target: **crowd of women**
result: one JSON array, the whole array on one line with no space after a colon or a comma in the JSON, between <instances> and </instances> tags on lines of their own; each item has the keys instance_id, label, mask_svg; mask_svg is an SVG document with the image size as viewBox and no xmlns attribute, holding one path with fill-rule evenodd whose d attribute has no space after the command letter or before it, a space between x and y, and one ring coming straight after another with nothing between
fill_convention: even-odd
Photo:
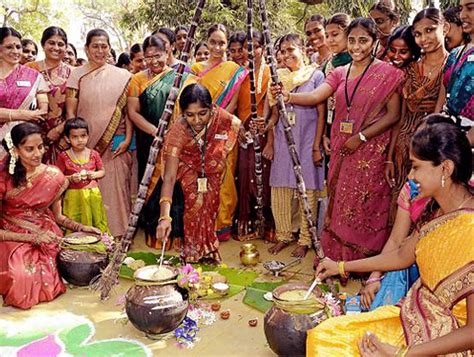
<instances>
[{"instance_id":1,"label":"crowd of women","mask_svg":"<svg viewBox=\"0 0 474 357\"><path fill-rule=\"evenodd\" d=\"M140 222L150 247L173 244L186 262L220 262L219 242L230 239L249 240L264 232L264 238L274 243L268 251L275 255L296 241L292 255L303 258L314 242L298 193L293 164L275 96L283 95L313 217L319 224L321 245L327 258L314 263L320 278L338 274L343 285L351 274L366 281L361 294L362 306L375 311L356 317L332 318L308 333L308 353L328 356L337 348L349 355L378 356L463 353L473 349L474 309L474 243L471 176L474 109L474 1L460 0L459 6L446 11L428 7L417 14L410 25L399 26L399 15L390 2L379 2L370 9L370 17L353 19L341 12L326 19L319 15L310 16L304 26L306 38L291 32L270 43L278 64L279 85L270 86L270 69L264 57L265 44L262 34L253 30L254 83L250 83L246 32L237 31L231 34L219 23L208 29L206 38L194 47L192 65L178 59L185 46L188 29L182 25L175 29L159 28L116 60L106 30L91 29L84 44L88 62L78 61L76 50L60 27L47 27L40 41L45 58L37 61L38 49L33 41L24 39L14 28L0 27L0 134L4 148L0 149L0 196L2 211L0 223L0 291L5 304L25 308L53 299L65 290L54 264L63 230L109 233L117 239L123 237L140 180L149 184ZM180 93L152 175L145 175L148 156L178 70L185 68ZM256 137L262 149L262 171L256 170ZM255 86L257 117L251 115L251 86ZM263 220L259 219L258 202L262 202ZM256 186L262 179L263 192Z\"/></svg>"}]
</instances>

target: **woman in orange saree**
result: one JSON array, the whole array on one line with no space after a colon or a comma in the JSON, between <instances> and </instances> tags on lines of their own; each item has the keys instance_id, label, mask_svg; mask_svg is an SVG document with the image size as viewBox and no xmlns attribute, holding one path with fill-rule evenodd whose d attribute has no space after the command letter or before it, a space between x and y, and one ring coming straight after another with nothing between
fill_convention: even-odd
<instances>
[{"instance_id":1,"label":"woman in orange saree","mask_svg":"<svg viewBox=\"0 0 474 357\"><path fill-rule=\"evenodd\" d=\"M396 306L383 306L371 312L353 316L348 315L327 320L308 332L307 346L308 356L342 355L355 356L359 351L362 356L433 356L437 355L470 356L474 345L474 238L474 201L468 185L472 172L472 155L466 135L452 124L440 123L418 130L412 139L410 157L413 165L410 176L418 185L421 198L434 198L421 219L433 219L411 236L401 248L372 258L348 262L335 262L328 259L323 260L317 270L320 278L351 272L366 272L372 269L393 270L408 267L416 261L420 271L420 277L410 289L405 299Z\"/></svg>"},{"instance_id":2,"label":"woman in orange saree","mask_svg":"<svg viewBox=\"0 0 474 357\"><path fill-rule=\"evenodd\" d=\"M262 34L254 29L253 34L254 63L255 73L255 93L257 104L258 121L251 120L250 78L248 74L240 86L237 105L237 117L241 120L245 131L259 132L260 144L263 149L267 142L267 136L265 132L265 126L264 111L266 95L270 79L270 70L263 59L263 52L264 42ZM238 225L237 240L245 240L255 237L258 219L256 209L257 189L255 169L255 158L254 143L250 142L239 146L238 153L238 184L238 215L237 219ZM274 234L274 224L271 210L269 181L270 175L271 161L262 157L263 199L263 204L265 223L265 237L271 241ZM248 66L248 50L246 36L241 44L243 55L242 59L243 65Z\"/></svg>"},{"instance_id":3,"label":"woman in orange saree","mask_svg":"<svg viewBox=\"0 0 474 357\"><path fill-rule=\"evenodd\" d=\"M24 309L28 309L41 302L51 301L66 291L56 267L56 257L59 251L58 243L63 234L57 223L76 232L81 231L95 233L101 233L97 229L76 223L61 214L61 196L69 183L57 167L41 164L44 148L41 128L31 123L24 123L13 127L11 133L7 133L4 143L5 148L8 152L8 167L0 172L0 293L3 297L3 304Z\"/></svg>"},{"instance_id":4,"label":"woman in orange saree","mask_svg":"<svg viewBox=\"0 0 474 357\"><path fill-rule=\"evenodd\" d=\"M213 103L225 109L231 113L235 113L238 97L239 89L247 74L246 69L231 61L225 61L225 55L227 47L227 29L221 24L215 24L208 31L207 45L210 53L210 57L207 61L194 63L191 69L198 78L197 82L207 88L211 95ZM237 193L234 176L237 163L238 148L236 146L227 159L225 174L221 185L220 198L220 204L216 227L219 240L224 241L230 239L234 213L237 206ZM197 79L192 79L193 83Z\"/></svg>"},{"instance_id":5,"label":"woman in orange saree","mask_svg":"<svg viewBox=\"0 0 474 357\"><path fill-rule=\"evenodd\" d=\"M182 91L179 103L184 117L174 123L165 139L164 154L165 167L160 202L160 217L156 235L158 240L166 240L171 232L171 224L170 209L174 184L179 181L183 190L185 203L184 216L184 244L182 255L186 262L210 261L217 262L221 260L218 250L219 242L216 235L215 226L219 204L219 192L222 179L225 170L227 156L236 144L240 123L238 119L221 108L212 104L211 95L206 88L198 84L191 84Z\"/></svg>"},{"instance_id":6,"label":"woman in orange saree","mask_svg":"<svg viewBox=\"0 0 474 357\"><path fill-rule=\"evenodd\" d=\"M100 153L103 162L106 175L99 183L99 187L102 194L111 233L115 237L123 236L126 231L133 197L136 193L138 188L137 177L137 166L135 148L131 145L133 133L133 126L127 115L127 95L131 73L105 63L110 47L108 34L104 30L96 29L88 33L86 41L86 49L89 61L86 65L76 68L68 79L67 86L68 90L66 102L67 118L81 117L87 121L90 135L88 145Z\"/></svg>"}]
</instances>

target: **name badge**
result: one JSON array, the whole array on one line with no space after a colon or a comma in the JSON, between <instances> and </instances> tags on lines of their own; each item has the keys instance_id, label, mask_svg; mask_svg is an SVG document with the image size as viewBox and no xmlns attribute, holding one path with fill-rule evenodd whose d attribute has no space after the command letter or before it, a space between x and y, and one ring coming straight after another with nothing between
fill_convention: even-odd
<instances>
[{"instance_id":1,"label":"name badge","mask_svg":"<svg viewBox=\"0 0 474 357\"><path fill-rule=\"evenodd\" d=\"M205 178L199 178L197 179L198 193L204 193L208 191L207 184L207 178L203 177Z\"/></svg>"},{"instance_id":2,"label":"name badge","mask_svg":"<svg viewBox=\"0 0 474 357\"><path fill-rule=\"evenodd\" d=\"M353 128L354 124L353 121L348 120L346 121L342 121L340 124L340 132L343 133L348 134L352 134L353 132Z\"/></svg>"},{"instance_id":3,"label":"name badge","mask_svg":"<svg viewBox=\"0 0 474 357\"><path fill-rule=\"evenodd\" d=\"M467 59L468 62L473 62L474 60L474 55L469 55Z\"/></svg>"},{"instance_id":4,"label":"name badge","mask_svg":"<svg viewBox=\"0 0 474 357\"><path fill-rule=\"evenodd\" d=\"M19 80L21 81L16 81L17 87L31 87L31 82L27 80Z\"/></svg>"},{"instance_id":5,"label":"name badge","mask_svg":"<svg viewBox=\"0 0 474 357\"><path fill-rule=\"evenodd\" d=\"M228 135L226 134L216 134L215 137L216 140L228 140Z\"/></svg>"}]
</instances>

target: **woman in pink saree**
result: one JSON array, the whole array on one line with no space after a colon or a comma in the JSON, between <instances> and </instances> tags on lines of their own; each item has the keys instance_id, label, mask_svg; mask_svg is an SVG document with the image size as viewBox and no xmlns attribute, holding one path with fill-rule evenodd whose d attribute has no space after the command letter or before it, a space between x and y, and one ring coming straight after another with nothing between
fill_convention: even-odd
<instances>
[{"instance_id":1,"label":"woman in pink saree","mask_svg":"<svg viewBox=\"0 0 474 357\"><path fill-rule=\"evenodd\" d=\"M109 38L106 32L100 29L94 29L88 33L86 43L86 51L90 61L85 65L74 69L67 82L68 89L66 103L67 118L80 117L87 121L89 128L89 138L88 147L99 152L107 175L99 182L99 186L107 213L110 231L114 237L124 236L127 226L133 197L138 189L136 155L132 143L133 129L132 124L126 115L127 93L131 77L131 73L106 63L107 58L110 48Z\"/></svg>"},{"instance_id":2,"label":"woman in pink saree","mask_svg":"<svg viewBox=\"0 0 474 357\"><path fill-rule=\"evenodd\" d=\"M352 64L337 68L327 77L326 82L309 94L282 93L291 104L312 105L321 102L334 94L336 103L335 117L331 132L331 160L327 182L328 186L329 203L321 240L321 244L326 255L335 260L352 260L379 253L388 238L388 218L390 198L390 189L384 178L383 171L390 135L390 129L399 118L400 99L397 91L403 79L403 72L388 64L372 57L372 53L376 38L376 30L374 22L370 19L358 18L351 23L347 30L348 36L348 50L353 60Z\"/></svg>"},{"instance_id":3,"label":"woman in pink saree","mask_svg":"<svg viewBox=\"0 0 474 357\"><path fill-rule=\"evenodd\" d=\"M3 59L0 62L0 141L4 138L5 134L10 131L12 127L22 121L38 121L43 120L43 116L47 113L48 103L47 93L49 89L42 75L36 71L20 64L21 54L22 54L21 35L14 29L10 27L0 27L0 57ZM0 145L0 161L5 158L6 153Z\"/></svg>"},{"instance_id":4,"label":"woman in pink saree","mask_svg":"<svg viewBox=\"0 0 474 357\"><path fill-rule=\"evenodd\" d=\"M42 159L45 149L41 134L43 129L32 123L22 123L12 128L11 132L7 133L3 143L7 151L8 165L0 174L0 293L3 297L3 304L24 309L28 309L41 302L50 301L66 291L56 268L56 258L59 251L58 243L63 234L57 223L68 229L93 233L101 233L97 229L76 223L62 215L60 198L69 183L58 168L42 164Z\"/></svg>"}]
</instances>

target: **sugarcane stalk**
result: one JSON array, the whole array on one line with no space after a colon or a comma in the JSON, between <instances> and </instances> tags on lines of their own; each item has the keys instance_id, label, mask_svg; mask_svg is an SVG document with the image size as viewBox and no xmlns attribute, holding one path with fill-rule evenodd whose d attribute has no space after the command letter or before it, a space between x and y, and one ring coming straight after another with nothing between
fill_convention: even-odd
<instances>
[{"instance_id":1,"label":"sugarcane stalk","mask_svg":"<svg viewBox=\"0 0 474 357\"><path fill-rule=\"evenodd\" d=\"M167 99L165 108L160 119L158 126L157 133L152 143L144 175L140 183L138 194L129 217L128 227L124 236L115 249L112 260L103 272L99 281L92 287L101 291L100 298L103 300L108 297L113 286L118 283L118 276L121 264L125 258L136 231L139 216L144 205L148 189L155 167L157 158L163 143L165 134L172 116L186 64L190 56L190 52L193 44L196 30L205 4L205 0L198 0L197 5L191 24L183 51L180 58L181 61L176 71L176 76L174 80L172 88Z\"/></svg>"},{"instance_id":2,"label":"sugarcane stalk","mask_svg":"<svg viewBox=\"0 0 474 357\"><path fill-rule=\"evenodd\" d=\"M309 230L311 234L314 247L317 255L319 259L324 259L325 255L320 245L315 224L312 217L312 214L308 199L300 161L291 127L288 120L288 115L282 94L279 94L277 98L277 105L279 112L279 119L283 123L284 131L293 165L294 174L295 174L298 192L303 204L304 216L308 223ZM278 77L276 60L273 54L267 13L266 9L265 0L258 0L260 15L262 22L267 58L270 63L271 77L273 86L281 84Z\"/></svg>"},{"instance_id":3,"label":"sugarcane stalk","mask_svg":"<svg viewBox=\"0 0 474 357\"><path fill-rule=\"evenodd\" d=\"M247 0L247 37L248 51L249 71L250 89L251 111L250 121L258 121L256 90L255 87L255 58L253 46L253 0ZM263 176L262 151L260 142L258 126L257 129L253 135L253 145L255 157L255 174L257 190L256 196L257 206L257 216L258 220L257 225L257 232L259 237L263 237L264 233L263 195Z\"/></svg>"}]
</instances>

